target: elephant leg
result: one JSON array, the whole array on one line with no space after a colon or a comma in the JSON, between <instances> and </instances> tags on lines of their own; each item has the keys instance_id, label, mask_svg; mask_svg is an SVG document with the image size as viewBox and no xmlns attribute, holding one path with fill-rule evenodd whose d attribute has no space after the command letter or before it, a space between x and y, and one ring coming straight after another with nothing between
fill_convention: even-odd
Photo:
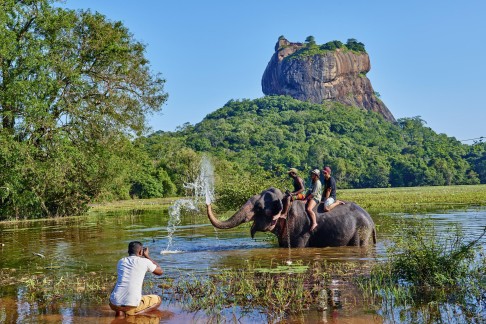
<instances>
[{"instance_id":1,"label":"elephant leg","mask_svg":"<svg viewBox=\"0 0 486 324\"><path fill-rule=\"evenodd\" d=\"M308 246L308 242L311 235L309 234L311 233L305 233L303 236L299 237L294 241L295 245L293 247L301 248L306 247Z\"/></svg>"},{"instance_id":2,"label":"elephant leg","mask_svg":"<svg viewBox=\"0 0 486 324\"><path fill-rule=\"evenodd\" d=\"M302 238L297 240L297 245L294 247L301 248L308 246L306 244L307 240Z\"/></svg>"},{"instance_id":3,"label":"elephant leg","mask_svg":"<svg viewBox=\"0 0 486 324\"><path fill-rule=\"evenodd\" d=\"M359 231L356 231L352 238L350 240L348 244L348 246L360 246L360 238Z\"/></svg>"},{"instance_id":4,"label":"elephant leg","mask_svg":"<svg viewBox=\"0 0 486 324\"><path fill-rule=\"evenodd\" d=\"M360 243L361 246L368 246L370 243L371 240L374 243L376 243L376 237L375 230L373 229L370 231L365 231L362 236L363 238L361 242Z\"/></svg>"}]
</instances>

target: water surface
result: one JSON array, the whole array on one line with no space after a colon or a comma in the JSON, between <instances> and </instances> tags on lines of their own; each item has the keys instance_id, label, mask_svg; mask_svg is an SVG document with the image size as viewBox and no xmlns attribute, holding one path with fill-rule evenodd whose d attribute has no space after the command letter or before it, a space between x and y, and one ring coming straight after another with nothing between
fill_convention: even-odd
<instances>
[{"instance_id":1,"label":"water surface","mask_svg":"<svg viewBox=\"0 0 486 324\"><path fill-rule=\"evenodd\" d=\"M439 231L459 222L468 237L477 237L486 225L486 208L479 208L425 215L372 214L378 229L378 242L375 248L365 249L347 247L294 249L278 248L271 234L257 233L255 240L250 239L250 227L245 225L229 230L217 230L212 227L204 214L184 212L172 238L171 253L159 254L167 248L169 215L166 206L157 211L90 214L84 217L7 223L0 223L0 268L14 269L17 276L28 276L39 272L50 274L70 272L74 273L115 274L117 260L126 255L128 242L138 240L148 246L152 256L166 272L161 279L149 274L146 279L158 284L168 277L176 278L182 274L190 272L203 273L229 268L234 268L249 262L263 266L300 261L306 262L326 260L332 262L356 261L361 262L373 262L384 255L386 243L391 239L392 229L398 218L430 217ZM110 323L114 320L113 313L106 305L100 306L89 304L67 306L54 304L47 308L41 308L35 303L27 302L25 286L3 286L0 293L0 322L26 323L49 322L75 323L86 322ZM344 307L323 313L314 311L295 321L333 321L344 320L355 323L383 322L382 318L367 313L358 307ZM208 322L204 314L187 314L174 302L161 305L160 321L170 323L193 322ZM265 322L265 317L257 311L239 318L241 322ZM486 247L486 237L481 243ZM146 318L147 323L155 320ZM228 321L233 316L228 313Z\"/></svg>"}]
</instances>

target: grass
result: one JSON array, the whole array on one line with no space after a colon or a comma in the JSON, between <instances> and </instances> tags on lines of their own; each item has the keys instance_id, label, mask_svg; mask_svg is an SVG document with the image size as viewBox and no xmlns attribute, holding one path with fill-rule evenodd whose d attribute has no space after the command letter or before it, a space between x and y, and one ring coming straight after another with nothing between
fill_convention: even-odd
<instances>
[{"instance_id":1,"label":"grass","mask_svg":"<svg viewBox=\"0 0 486 324\"><path fill-rule=\"evenodd\" d=\"M106 202L95 204L91 204L90 208L88 213L102 213L119 211L138 210L157 210L168 206L174 203L174 201L178 199L177 197L172 197L168 198L139 199L124 200L111 202Z\"/></svg>"},{"instance_id":2,"label":"grass","mask_svg":"<svg viewBox=\"0 0 486 324\"><path fill-rule=\"evenodd\" d=\"M338 199L354 201L365 209L372 211L399 212L405 212L409 213L418 212L425 212L437 210L455 209L463 207L474 206L486 206L486 185L465 185L461 186L445 186L423 187L385 188L361 189L350 189L338 190Z\"/></svg>"},{"instance_id":3,"label":"grass","mask_svg":"<svg viewBox=\"0 0 486 324\"><path fill-rule=\"evenodd\" d=\"M63 273L49 273L22 275L20 277L15 269L0 269L0 286L4 287L17 285L21 285L25 287L25 296L27 301L36 302L40 307L55 303L91 302L97 304L106 303L108 296L116 281L116 275L93 272L83 274Z\"/></svg>"}]
</instances>

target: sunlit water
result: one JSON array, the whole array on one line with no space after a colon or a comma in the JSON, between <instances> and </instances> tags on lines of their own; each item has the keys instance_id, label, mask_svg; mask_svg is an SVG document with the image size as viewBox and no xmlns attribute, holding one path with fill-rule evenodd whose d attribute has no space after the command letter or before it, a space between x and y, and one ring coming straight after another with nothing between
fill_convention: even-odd
<instances>
[{"instance_id":1,"label":"sunlit water","mask_svg":"<svg viewBox=\"0 0 486 324\"><path fill-rule=\"evenodd\" d=\"M126 255L128 241L139 240L149 247L152 256L164 269L166 275L161 278L150 275L146 277L148 281L163 282L166 277L176 278L182 274L190 272L203 273L237 267L249 262L264 266L292 261L303 261L326 260L335 262L348 261L371 261L384 254L386 242L391 238L391 228L399 217L412 217L412 215L372 215L378 227L378 243L370 252L357 248L322 248L292 249L291 253L285 248L279 248L269 235L258 233L255 240L250 239L250 227L245 225L229 230L214 230L204 213L182 212L172 237L172 245L177 254L158 254L169 244L168 225L170 219L167 206L157 211L111 214L94 214L87 217L0 224L0 268L15 269L20 277L40 272L48 273L61 272L85 273L90 272L115 274L117 260ZM14 287L0 287L0 323L49 322L79 323L97 322L110 323L114 313L106 306L86 305L60 308L38 309L36 305L27 303L25 295L26 291L22 286ZM468 238L478 237L486 225L486 208L473 208L472 209L427 215L432 218L438 230L444 229L452 224L460 223ZM175 323L199 321L204 322L205 318L200 314L186 314L175 303L161 305L166 314L162 321ZM326 314L327 318L343 317L363 322L376 319L359 309L341 308ZM264 321L257 312L241 318L242 322ZM311 321L322 314L306 314ZM481 242L486 247L486 237ZM34 254L43 254L44 258Z\"/></svg>"}]
</instances>

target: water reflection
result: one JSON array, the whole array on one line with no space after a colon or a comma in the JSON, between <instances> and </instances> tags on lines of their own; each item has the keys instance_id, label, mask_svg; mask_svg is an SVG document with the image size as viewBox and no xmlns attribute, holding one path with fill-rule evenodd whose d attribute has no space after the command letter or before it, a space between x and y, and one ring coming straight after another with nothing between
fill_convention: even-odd
<instances>
[{"instance_id":1,"label":"water reflection","mask_svg":"<svg viewBox=\"0 0 486 324\"><path fill-rule=\"evenodd\" d=\"M326 261L331 262L353 261L363 263L372 262L377 258L383 257L387 241L391 239L397 219L412 219L416 217L430 217L439 231L453 224L460 224L467 237L472 239L480 235L486 224L486 208L472 208L467 210L425 215L387 214L372 215L378 228L378 242L375 248L363 249L351 247L291 249L277 248L277 243L269 236L262 233L257 234L256 240L250 239L249 226L244 225L230 230L216 230L209 223L205 215L189 213L182 215L181 222L173 239L172 247L180 253L157 254L168 245L167 229L168 217L167 208L156 211L125 213L96 214L85 217L0 224L0 268L15 269L15 276L28 276L37 273L55 274L68 272L77 273L92 272L110 274L116 273L116 263L120 257L125 255L128 242L139 239L150 248L152 257L163 266L166 276L175 277L188 272L203 273L243 265L248 262L264 267L289 261L296 262ZM0 322L10 323L37 322L86 322L111 323L114 315L107 306L70 304L42 306L27 302L25 287L2 286L0 293ZM164 304L161 320L165 322L203 322L209 319L202 314L185 314L174 304ZM367 321L380 321L375 317L365 314L361 308L345 306L344 309L329 309L325 315L325 320L331 323L340 316ZM342 287L343 283L336 283L336 288L339 293L339 302L343 305L356 305L349 302L357 292L348 287ZM313 311L306 315L306 319L325 322L321 312ZM261 314L257 312L244 318L256 321L265 321ZM486 236L481 243L486 247ZM33 253L42 254L44 259Z\"/></svg>"}]
</instances>

